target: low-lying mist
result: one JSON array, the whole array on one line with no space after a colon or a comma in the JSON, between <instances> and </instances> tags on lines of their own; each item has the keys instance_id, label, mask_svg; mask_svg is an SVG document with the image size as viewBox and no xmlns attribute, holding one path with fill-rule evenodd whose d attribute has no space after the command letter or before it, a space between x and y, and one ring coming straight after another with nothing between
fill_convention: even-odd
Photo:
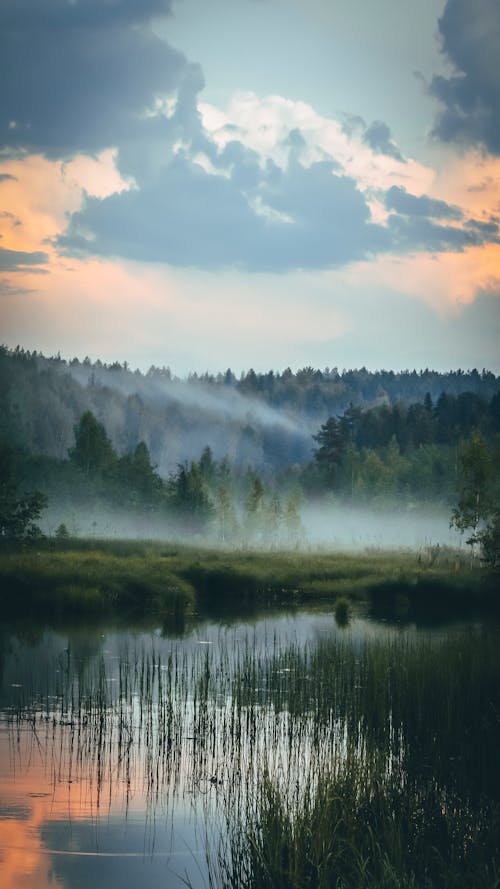
<instances>
[{"instance_id":1,"label":"low-lying mist","mask_svg":"<svg viewBox=\"0 0 500 889\"><path fill-rule=\"evenodd\" d=\"M391 507L383 507L333 504L325 502L317 502L302 507L301 518L306 536L312 545L323 546L333 549L360 549L368 547L387 548L405 548L418 549L428 546L460 546L461 537L455 529L450 528L450 513L444 508L418 506L401 508L396 504Z\"/></svg>"},{"instance_id":2,"label":"low-lying mist","mask_svg":"<svg viewBox=\"0 0 500 889\"><path fill-rule=\"evenodd\" d=\"M150 512L137 513L104 506L93 508L89 505L72 509L55 503L49 507L40 523L42 533L52 537L63 522L70 537L149 540L182 543L211 547L254 549L267 551L275 549L306 550L317 548L330 551L363 550L367 548L388 549L400 548L418 550L437 546L458 547L462 546L462 536L454 529L450 528L450 513L443 507L418 506L400 508L397 504L382 507L340 504L325 500L301 505L298 520L291 529L284 518L270 527L267 521L256 521L251 530L241 517L224 527L215 517L203 531L189 529L178 520L164 513L160 515Z\"/></svg>"}]
</instances>

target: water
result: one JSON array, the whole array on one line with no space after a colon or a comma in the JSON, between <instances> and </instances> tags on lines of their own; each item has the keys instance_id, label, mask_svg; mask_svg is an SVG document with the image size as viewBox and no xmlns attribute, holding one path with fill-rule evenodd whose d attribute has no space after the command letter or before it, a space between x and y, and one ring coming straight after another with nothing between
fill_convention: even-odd
<instances>
[{"instance_id":1,"label":"water","mask_svg":"<svg viewBox=\"0 0 500 889\"><path fill-rule=\"evenodd\" d=\"M243 810L250 785L261 780L264 766L285 788L297 784L313 756L328 757L344 742L330 719L319 739L315 717L301 701L300 731L292 712L289 683L297 664L286 652L311 651L324 640L346 637L355 649L374 637L386 640L409 632L415 635L425 631L378 624L362 617L353 618L347 631L338 627L332 612L303 611L231 622L203 621L181 636L170 636L156 626L123 628L70 626L56 630L3 628L1 635L0 748L0 852L3 889L34 889L119 886L123 889L209 885L208 855L215 855L226 812ZM425 634L438 640L450 633L470 633L470 627L426 629ZM303 684L313 700L315 676L304 676Z\"/></svg>"}]
</instances>

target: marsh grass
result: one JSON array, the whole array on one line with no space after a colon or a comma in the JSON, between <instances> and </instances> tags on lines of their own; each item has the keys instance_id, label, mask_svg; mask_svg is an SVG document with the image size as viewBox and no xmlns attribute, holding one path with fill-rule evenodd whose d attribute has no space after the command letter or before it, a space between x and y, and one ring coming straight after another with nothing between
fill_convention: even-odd
<instances>
[{"instance_id":1,"label":"marsh grass","mask_svg":"<svg viewBox=\"0 0 500 889\"><path fill-rule=\"evenodd\" d=\"M36 673L10 694L18 696L10 711L13 729L32 728L57 774L84 777L95 789L98 801L108 774L127 799L131 787L143 787L149 808L183 793L198 801L210 819L216 812L226 826L208 852L210 885L221 887L384 889L487 889L500 885L500 775L497 768L500 745L500 667L498 631L471 628L446 634L385 631L362 639L348 629L302 647L298 643L281 647L275 638L260 648L250 634L244 641L195 646L190 651L175 643L160 649L156 641L125 646L116 660L99 657L83 663L66 651L58 655L58 670Z\"/></svg>"},{"instance_id":2,"label":"marsh grass","mask_svg":"<svg viewBox=\"0 0 500 889\"><path fill-rule=\"evenodd\" d=\"M229 823L229 846L219 860L219 869L214 886L253 887L260 889L301 889L305 887L356 889L465 889L492 889L500 884L498 833L500 825L498 809L486 803L473 811L446 805L440 792L431 782L418 788L385 776L378 770L360 766L356 760L336 773L322 773L313 791L291 807L271 781L265 779L258 791L257 813L249 811L245 825Z\"/></svg>"},{"instance_id":3,"label":"marsh grass","mask_svg":"<svg viewBox=\"0 0 500 889\"><path fill-rule=\"evenodd\" d=\"M246 550L213 550L140 541L57 540L49 539L21 547L3 547L0 551L0 578L3 610L11 614L19 610L35 613L69 613L128 609L186 613L194 608L195 596L199 606L261 603L278 605L346 598L354 600L369 599L374 613L401 612L409 617L434 611L498 606L497 580L469 562L460 553L442 548L438 553L370 550L359 553L288 552L253 552Z\"/></svg>"},{"instance_id":4,"label":"marsh grass","mask_svg":"<svg viewBox=\"0 0 500 889\"><path fill-rule=\"evenodd\" d=\"M335 602L335 610L334 608L335 619L339 627L345 627L348 625L351 611L349 600L341 595Z\"/></svg>"},{"instance_id":5,"label":"marsh grass","mask_svg":"<svg viewBox=\"0 0 500 889\"><path fill-rule=\"evenodd\" d=\"M49 614L124 611L153 611L160 614L181 614L194 609L194 589L185 579L170 570L160 554L143 549L101 546L94 544L93 548L70 546L68 541L63 548L40 547L0 553L0 581L2 585L2 605L4 613Z\"/></svg>"},{"instance_id":6,"label":"marsh grass","mask_svg":"<svg viewBox=\"0 0 500 889\"><path fill-rule=\"evenodd\" d=\"M342 887L346 889L386 889L400 887L468 887L478 889L500 885L500 782L496 760L500 746L500 669L497 634L481 634L415 642L411 637L366 643L360 650L344 642L326 640L309 652L290 651L268 666L267 678L285 676L287 685L271 683L269 701L276 711L286 707L294 718L294 731L307 720L306 736L314 748L302 771L303 793L290 792L290 784L265 772L248 799L244 815L228 810L228 843L221 846L215 885L236 887ZM343 739L343 744L332 744L333 736Z\"/></svg>"}]
</instances>

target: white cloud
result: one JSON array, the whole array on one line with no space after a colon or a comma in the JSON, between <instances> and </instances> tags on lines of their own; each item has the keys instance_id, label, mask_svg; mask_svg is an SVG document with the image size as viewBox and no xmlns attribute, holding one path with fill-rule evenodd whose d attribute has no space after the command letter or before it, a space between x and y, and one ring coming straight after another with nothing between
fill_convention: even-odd
<instances>
[{"instance_id":1,"label":"white cloud","mask_svg":"<svg viewBox=\"0 0 500 889\"><path fill-rule=\"evenodd\" d=\"M264 164L269 159L284 169L287 165L291 151L298 153L300 161L305 166L324 160L334 161L339 167L340 172L355 179L361 191L366 192L387 189L395 184L404 185L407 190L418 195L429 192L434 179L434 170L412 159L402 160L374 152L362 139L362 132L345 133L340 121L322 116L306 103L272 95L260 98L254 92L235 93L224 110L202 101L199 106L204 128L220 149L236 138L246 146L259 154ZM298 148L290 139L290 134L298 129L305 143Z\"/></svg>"}]
</instances>

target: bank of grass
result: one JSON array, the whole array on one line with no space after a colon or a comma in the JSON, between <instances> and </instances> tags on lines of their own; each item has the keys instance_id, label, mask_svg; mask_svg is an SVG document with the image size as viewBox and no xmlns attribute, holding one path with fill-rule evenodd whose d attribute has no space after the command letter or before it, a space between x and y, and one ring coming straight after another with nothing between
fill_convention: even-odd
<instances>
[{"instance_id":1,"label":"bank of grass","mask_svg":"<svg viewBox=\"0 0 500 889\"><path fill-rule=\"evenodd\" d=\"M33 616L90 613L108 614L121 611L142 613L154 612L163 617L180 617L193 610L195 603L195 591L189 582L169 569L160 553L135 545L111 545L106 542L92 542L68 541L63 546L37 542L34 547L12 549L0 552L0 579L3 614L24 614Z\"/></svg>"},{"instance_id":2,"label":"bank of grass","mask_svg":"<svg viewBox=\"0 0 500 889\"><path fill-rule=\"evenodd\" d=\"M191 611L196 604L294 604L323 601L334 602L340 598L369 601L374 611L408 615L441 607L450 610L497 605L496 580L458 551L438 547L419 552L369 550L353 553L310 551L260 552L244 550L214 550L174 544L142 541L64 540L45 539L21 546L3 547L0 551L0 578L4 611L69 612L111 611L126 608L174 613Z\"/></svg>"}]
</instances>

